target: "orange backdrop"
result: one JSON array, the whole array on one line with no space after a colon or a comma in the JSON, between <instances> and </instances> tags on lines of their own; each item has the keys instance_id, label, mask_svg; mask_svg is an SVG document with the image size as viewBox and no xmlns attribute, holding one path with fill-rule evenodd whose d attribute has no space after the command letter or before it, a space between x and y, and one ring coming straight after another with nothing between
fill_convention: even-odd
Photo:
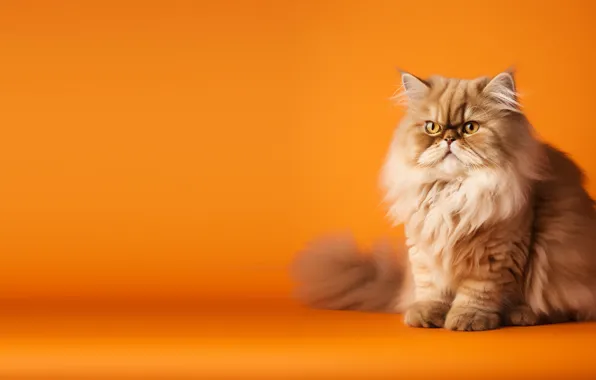
<instances>
[{"instance_id":1,"label":"orange backdrop","mask_svg":"<svg viewBox=\"0 0 596 380\"><path fill-rule=\"evenodd\" d=\"M287 294L289 283L284 269L293 253L313 236L341 229L352 229L363 243L392 232L385 218L376 179L393 129L402 112L388 101L398 85L397 66L423 76L435 73L465 77L495 73L515 64L527 114L545 139L570 152L594 179L596 163L593 159L596 130L591 113L596 85L595 3L587 1L418 1L16 1L0 3L0 256L0 292L1 296L130 295Z\"/></svg>"}]
</instances>

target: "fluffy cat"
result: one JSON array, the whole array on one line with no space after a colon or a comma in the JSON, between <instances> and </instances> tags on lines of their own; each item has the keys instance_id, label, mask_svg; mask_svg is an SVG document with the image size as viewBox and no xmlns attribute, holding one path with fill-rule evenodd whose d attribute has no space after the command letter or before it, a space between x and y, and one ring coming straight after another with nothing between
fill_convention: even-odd
<instances>
[{"instance_id":1,"label":"fluffy cat","mask_svg":"<svg viewBox=\"0 0 596 380\"><path fill-rule=\"evenodd\" d=\"M506 325L526 325L596 319L596 217L594 203L584 188L582 172L566 155L539 140L519 107L513 73L504 72L495 76L464 80L438 76L422 79L408 73L402 73L403 97L407 104L407 110L394 135L381 176L391 219L397 224L404 223L408 254L398 255L382 247L370 255L361 254L352 239L339 239L313 243L298 256L293 267L300 297L311 306L332 309L347 309L405 312L405 324L415 327L442 327L453 330L473 331L493 329Z\"/></svg>"}]
</instances>

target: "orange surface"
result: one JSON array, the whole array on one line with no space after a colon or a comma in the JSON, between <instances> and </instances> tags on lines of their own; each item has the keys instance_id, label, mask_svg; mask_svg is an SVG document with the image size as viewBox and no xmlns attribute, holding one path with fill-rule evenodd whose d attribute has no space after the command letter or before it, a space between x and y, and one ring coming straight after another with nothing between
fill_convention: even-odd
<instances>
[{"instance_id":1,"label":"orange surface","mask_svg":"<svg viewBox=\"0 0 596 380\"><path fill-rule=\"evenodd\" d=\"M202 299L243 299L250 296L287 297L290 286L285 269L294 252L310 238L337 229L351 229L364 245L382 235L400 236L385 219L376 180L391 134L402 112L388 100L398 86L397 66L423 76L435 73L466 77L495 73L515 64L526 112L544 138L572 154L591 178L596 177L593 149L596 133L590 113L596 87L595 2L491 1L312 1L114 1L4 1L0 3L0 163L0 343L4 371L40 371L47 366L75 366L100 371L103 359L123 369L153 364L167 370L167 360L191 365L193 354L213 345L219 349L210 365L270 373L293 367L330 374L340 358L347 358L358 370L387 371L400 367L429 372L429 351L435 344L445 366L471 372L479 362L499 374L506 370L497 358L507 357L511 365L531 371L514 353L545 354L544 369L590 370L595 365L584 360L592 325L496 332L475 337L403 330L393 317L307 313L308 317L288 307L277 321L274 305L260 315L261 304L242 302L241 314L223 316L204 341L198 323L170 314L139 326L118 314L121 304L105 301L107 317L60 314L60 301L44 304L29 320L25 311L4 315L13 301L36 307L40 299L144 299L167 312L172 298L202 304ZM114 327L114 340L102 340L103 329ZM149 342L149 360L142 361L145 333ZM297 339L294 322L310 337ZM241 337L232 339L227 326L235 326Z\"/></svg>"},{"instance_id":2,"label":"orange surface","mask_svg":"<svg viewBox=\"0 0 596 380\"><path fill-rule=\"evenodd\" d=\"M592 348L596 331L596 324L515 328L476 333L461 333L442 330L424 330L404 327L400 316L390 315L308 310L286 302L271 300L246 299L242 302L211 302L196 307L169 301L167 311L149 303L123 304L79 304L74 306L62 303L60 311L45 307L29 308L14 306L0 318L0 378L8 380L17 379L258 379L480 379L590 379L596 375Z\"/></svg>"}]
</instances>

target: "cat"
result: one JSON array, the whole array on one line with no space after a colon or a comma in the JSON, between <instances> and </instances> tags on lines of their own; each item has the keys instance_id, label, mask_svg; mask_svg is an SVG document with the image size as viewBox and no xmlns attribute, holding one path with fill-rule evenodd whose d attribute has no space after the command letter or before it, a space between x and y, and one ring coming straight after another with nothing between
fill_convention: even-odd
<instances>
[{"instance_id":1,"label":"cat","mask_svg":"<svg viewBox=\"0 0 596 380\"><path fill-rule=\"evenodd\" d=\"M481 331L502 327L591 320L596 319L596 215L594 202L585 189L583 172L567 155L540 140L519 105L513 70L495 76L470 79L456 79L436 75L423 79L406 72L401 73L403 91L399 95L407 109L394 134L381 175L390 217L394 223L404 225L407 253L397 254L385 246L376 248L372 255L361 254L352 238L333 238L313 242L296 257L293 269L299 297L310 306L320 308L404 313L404 322L411 327L442 328L459 331Z\"/></svg>"}]
</instances>

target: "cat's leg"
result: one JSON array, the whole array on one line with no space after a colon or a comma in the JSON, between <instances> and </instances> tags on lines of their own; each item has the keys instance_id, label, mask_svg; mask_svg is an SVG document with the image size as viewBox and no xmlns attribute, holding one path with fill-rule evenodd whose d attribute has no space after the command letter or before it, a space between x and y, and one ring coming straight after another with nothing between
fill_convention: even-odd
<instances>
[{"instance_id":1,"label":"cat's leg","mask_svg":"<svg viewBox=\"0 0 596 380\"><path fill-rule=\"evenodd\" d=\"M407 325L413 327L436 328L440 328L444 326L447 313L449 312L450 305L447 301L441 300L430 299L428 300L422 300L414 302L407 310L405 314L404 321Z\"/></svg>"},{"instance_id":2,"label":"cat's leg","mask_svg":"<svg viewBox=\"0 0 596 380\"><path fill-rule=\"evenodd\" d=\"M525 304L518 304L507 308L504 312L503 319L503 323L509 326L533 326L539 324L539 316L533 311L529 305Z\"/></svg>"},{"instance_id":3,"label":"cat's leg","mask_svg":"<svg viewBox=\"0 0 596 380\"><path fill-rule=\"evenodd\" d=\"M524 270L527 258L526 244L523 240L520 244L516 244L491 242L490 246L483 250L484 256L477 265L471 265L467 275L459 281L453 303L446 319L445 327L452 330L463 331L478 331L494 329L503 324L527 325L537 323L537 318L529 307L525 306L522 290Z\"/></svg>"},{"instance_id":4,"label":"cat's leg","mask_svg":"<svg viewBox=\"0 0 596 380\"><path fill-rule=\"evenodd\" d=\"M404 318L404 322L409 326L414 327L435 328L439 328L444 326L446 316L449 310L452 300L432 275L431 268L422 260L417 257L410 252L410 257L414 286L415 300L406 311Z\"/></svg>"},{"instance_id":5,"label":"cat's leg","mask_svg":"<svg viewBox=\"0 0 596 380\"><path fill-rule=\"evenodd\" d=\"M451 308L446 318L445 326L447 329L461 331L478 331L494 329L499 327L500 323L500 313L502 305L502 290L500 285L496 281L489 279L466 279L460 284Z\"/></svg>"},{"instance_id":6,"label":"cat's leg","mask_svg":"<svg viewBox=\"0 0 596 380\"><path fill-rule=\"evenodd\" d=\"M541 319L537 313L532 309L525 299L522 288L522 284L517 287L509 287L511 291L505 295L505 300L504 304L505 306L502 311L502 324L509 326L530 326L537 325Z\"/></svg>"}]
</instances>

